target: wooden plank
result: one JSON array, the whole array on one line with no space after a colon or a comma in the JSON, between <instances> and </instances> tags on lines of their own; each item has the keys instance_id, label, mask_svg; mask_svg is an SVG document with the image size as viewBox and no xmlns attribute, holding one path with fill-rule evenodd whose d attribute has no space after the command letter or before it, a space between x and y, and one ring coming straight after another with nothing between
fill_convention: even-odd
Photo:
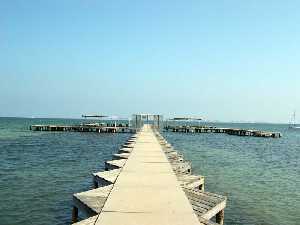
<instances>
[{"instance_id":1,"label":"wooden plank","mask_svg":"<svg viewBox=\"0 0 300 225\"><path fill-rule=\"evenodd\" d=\"M201 216L205 219L209 219L208 220L215 216L216 214L225 209L226 205L226 200L223 201L210 210Z\"/></svg>"}]
</instances>

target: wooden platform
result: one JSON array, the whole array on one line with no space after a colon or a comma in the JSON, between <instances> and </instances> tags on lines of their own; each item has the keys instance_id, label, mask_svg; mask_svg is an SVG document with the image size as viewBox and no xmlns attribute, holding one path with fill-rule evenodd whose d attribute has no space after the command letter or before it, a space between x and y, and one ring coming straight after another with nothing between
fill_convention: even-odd
<instances>
[{"instance_id":1,"label":"wooden platform","mask_svg":"<svg viewBox=\"0 0 300 225\"><path fill-rule=\"evenodd\" d=\"M273 138L279 138L283 135L279 132L272 132L266 131L252 130L233 128L219 128L215 127L199 126L167 126L163 128L166 131L178 132L185 133L225 133L230 135L245 136L261 137L268 138L272 137Z\"/></svg>"},{"instance_id":2,"label":"wooden platform","mask_svg":"<svg viewBox=\"0 0 300 225\"><path fill-rule=\"evenodd\" d=\"M200 190L204 191L204 186L205 180L204 176L192 175L181 174L177 174L177 178L180 183L181 187L183 187L191 189Z\"/></svg>"},{"instance_id":3,"label":"wooden platform","mask_svg":"<svg viewBox=\"0 0 300 225\"><path fill-rule=\"evenodd\" d=\"M226 205L226 197L208 192L204 192L204 176L191 175L191 164L184 160L183 156L177 153L169 143L158 133L153 131L149 126L145 126L142 131L138 134L135 142L132 147L127 149L133 149L126 153L115 154L118 156L126 154L126 159L112 160L105 163L107 171L93 173L95 187L100 187L91 191L79 193L74 195L73 221L76 221L76 215L78 215L78 209L92 217L75 224L79 225L114 225L118 224L127 225L136 225L140 224L147 225L181 225L185 224L194 225L198 224L207 225L215 225L211 218L216 217L218 224L223 224L224 214L224 209Z\"/></svg>"},{"instance_id":4,"label":"wooden platform","mask_svg":"<svg viewBox=\"0 0 300 225\"><path fill-rule=\"evenodd\" d=\"M217 215L220 217L220 216L224 217L224 215L217 214L226 208L226 197L219 195L211 193L184 187L183 189L191 204L198 217L200 217L208 220Z\"/></svg>"},{"instance_id":5,"label":"wooden platform","mask_svg":"<svg viewBox=\"0 0 300 225\"><path fill-rule=\"evenodd\" d=\"M90 124L90 125L85 124L87 125L82 124L84 125L32 125L30 126L30 130L34 131L63 132L87 132L106 133L135 133L136 129L131 127L125 126L102 126Z\"/></svg>"}]
</instances>

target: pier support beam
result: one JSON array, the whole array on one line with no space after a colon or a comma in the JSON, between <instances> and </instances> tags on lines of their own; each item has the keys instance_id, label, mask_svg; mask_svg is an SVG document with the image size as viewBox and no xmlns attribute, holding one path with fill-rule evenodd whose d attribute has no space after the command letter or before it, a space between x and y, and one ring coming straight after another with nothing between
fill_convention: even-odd
<instances>
[{"instance_id":1,"label":"pier support beam","mask_svg":"<svg viewBox=\"0 0 300 225\"><path fill-rule=\"evenodd\" d=\"M216 223L220 224L221 225L225 224L224 223L224 209L220 211L220 212L216 214Z\"/></svg>"},{"instance_id":2,"label":"pier support beam","mask_svg":"<svg viewBox=\"0 0 300 225\"><path fill-rule=\"evenodd\" d=\"M74 206L73 205L72 214L72 223L74 223L78 222L78 208Z\"/></svg>"},{"instance_id":3,"label":"pier support beam","mask_svg":"<svg viewBox=\"0 0 300 225\"><path fill-rule=\"evenodd\" d=\"M94 187L95 189L99 187L98 183L95 177L93 177L93 181Z\"/></svg>"},{"instance_id":4,"label":"pier support beam","mask_svg":"<svg viewBox=\"0 0 300 225\"><path fill-rule=\"evenodd\" d=\"M203 191L203 193L205 189L204 188L204 183L199 186L199 190Z\"/></svg>"}]
</instances>

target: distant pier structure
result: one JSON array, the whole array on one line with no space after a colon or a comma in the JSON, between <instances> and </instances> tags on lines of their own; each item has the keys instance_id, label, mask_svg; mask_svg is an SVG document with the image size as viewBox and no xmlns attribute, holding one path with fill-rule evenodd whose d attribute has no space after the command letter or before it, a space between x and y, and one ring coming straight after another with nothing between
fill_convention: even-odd
<instances>
[{"instance_id":1,"label":"distant pier structure","mask_svg":"<svg viewBox=\"0 0 300 225\"><path fill-rule=\"evenodd\" d=\"M193 122L191 125L191 122L199 121L203 120L201 118L187 117L175 117L175 118L167 120L164 127L164 131L168 131L186 133L225 133L230 135L243 136L263 137L266 138L272 137L273 138L279 138L283 136L280 132L276 132L264 131L248 129L236 128L219 128L214 126L200 125L200 123L199 122L196 126ZM183 124L176 124L172 123L177 121L178 122L187 122Z\"/></svg>"},{"instance_id":2,"label":"distant pier structure","mask_svg":"<svg viewBox=\"0 0 300 225\"><path fill-rule=\"evenodd\" d=\"M42 124L32 125L30 126L30 130L37 131L45 131L64 132L62 131L69 132L86 132L109 133L134 133L136 132L136 128L130 126L130 121L114 119L110 118L109 116L93 114L89 114L91 115L82 115L83 118L88 119L95 119L94 121L88 120L88 122L84 122L79 124L66 125L58 124Z\"/></svg>"},{"instance_id":3,"label":"distant pier structure","mask_svg":"<svg viewBox=\"0 0 300 225\"><path fill-rule=\"evenodd\" d=\"M158 114L133 114L132 117L132 126L136 128L140 128L145 124L150 124L155 128L162 128L164 124L163 116Z\"/></svg>"},{"instance_id":4,"label":"distant pier structure","mask_svg":"<svg viewBox=\"0 0 300 225\"><path fill-rule=\"evenodd\" d=\"M90 114L83 114L82 117L85 118L104 118L109 117L104 115Z\"/></svg>"},{"instance_id":5,"label":"distant pier structure","mask_svg":"<svg viewBox=\"0 0 300 225\"><path fill-rule=\"evenodd\" d=\"M96 114L88 114L86 115L82 115L83 118L88 119L93 119L91 118L97 119L92 122L91 121L78 124L69 125L55 124L36 124L30 126L30 130L35 131L42 131L63 132L85 132L108 133L135 133L145 124L151 124L154 128L158 129L163 127L163 116L158 114L133 114L131 118L126 120L119 120L115 118L109 116Z\"/></svg>"},{"instance_id":6,"label":"distant pier structure","mask_svg":"<svg viewBox=\"0 0 300 225\"><path fill-rule=\"evenodd\" d=\"M275 138L279 138L283 135L279 132L272 132L256 130L252 130L235 128L221 128L206 126L166 126L164 127L165 131L179 132L184 133L225 133L230 135L243 136L249 136L258 137L271 138L269 137Z\"/></svg>"},{"instance_id":7,"label":"distant pier structure","mask_svg":"<svg viewBox=\"0 0 300 225\"><path fill-rule=\"evenodd\" d=\"M283 135L279 132L275 132L255 130L238 128L220 128L213 126L209 126L201 124L202 118L198 117L175 117L171 119L164 120L163 116L159 114L133 114L132 117L124 121L125 120L112 119L108 116L102 115L92 114L90 115L82 115L83 118L96 118L97 120L90 122L72 125L61 125L45 124L31 125L29 130L38 131L55 131L84 132L111 133L136 133L143 125L147 124L151 125L154 129L163 129L166 131L178 132L183 133L225 133L230 135L243 136L263 137L266 138L270 137L275 138L279 138Z\"/></svg>"},{"instance_id":8,"label":"distant pier structure","mask_svg":"<svg viewBox=\"0 0 300 225\"><path fill-rule=\"evenodd\" d=\"M119 124L115 126L112 124L107 124L103 125L97 124L81 124L79 125L32 125L30 126L30 130L37 131L47 131L64 132L62 131L69 132L87 132L106 133L135 133L137 129L128 126L128 124Z\"/></svg>"}]
</instances>

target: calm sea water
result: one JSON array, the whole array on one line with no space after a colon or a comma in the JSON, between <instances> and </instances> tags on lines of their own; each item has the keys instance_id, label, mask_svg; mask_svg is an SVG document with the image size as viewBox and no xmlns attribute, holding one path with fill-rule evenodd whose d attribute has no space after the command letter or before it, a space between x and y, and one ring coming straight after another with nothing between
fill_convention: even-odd
<instances>
[{"instance_id":1,"label":"calm sea water","mask_svg":"<svg viewBox=\"0 0 300 225\"><path fill-rule=\"evenodd\" d=\"M71 219L72 201L72 194L78 192L89 190L92 186L92 172L96 172L104 170L104 161L111 159L112 154L118 150L121 144L125 142L130 134L109 134L65 132L60 133L52 132L32 132L28 130L30 124L71 123L79 123L81 120L54 120L48 119L40 120L0 118L0 225L39 225L70 224Z\"/></svg>"},{"instance_id":2,"label":"calm sea water","mask_svg":"<svg viewBox=\"0 0 300 225\"><path fill-rule=\"evenodd\" d=\"M233 136L225 134L190 134L165 132L164 135L167 139L176 149L184 154L185 158L192 162L192 168L194 173L206 176L206 191L220 193L228 196L228 203L225 213L225 224L230 225L236 224L257 225L278 225L282 224L289 225L300 225L300 130L296 131L288 130L286 125L254 124L220 124L210 124L220 127L235 127L282 132L283 137L278 139L269 138L245 137Z\"/></svg>"},{"instance_id":3,"label":"calm sea water","mask_svg":"<svg viewBox=\"0 0 300 225\"><path fill-rule=\"evenodd\" d=\"M0 118L0 224L7 225L41 225L66 224L70 223L73 193L88 190L92 185L91 173L104 169L104 161L110 159L112 155L129 136L129 134L116 134L32 132L28 130L29 124L54 123L67 124L80 122L80 120L65 120ZM300 224L300 132L287 130L285 125L247 124L217 124L217 126L228 127L240 127L279 131L283 133L283 138L275 139L230 136L225 134L196 134L162 133L176 149L184 154L186 159L192 162L194 174L206 175L206 190L228 195L228 205L225 212L225 224L244 224L248 225L259 224L278 224L293 225Z\"/></svg>"}]
</instances>

